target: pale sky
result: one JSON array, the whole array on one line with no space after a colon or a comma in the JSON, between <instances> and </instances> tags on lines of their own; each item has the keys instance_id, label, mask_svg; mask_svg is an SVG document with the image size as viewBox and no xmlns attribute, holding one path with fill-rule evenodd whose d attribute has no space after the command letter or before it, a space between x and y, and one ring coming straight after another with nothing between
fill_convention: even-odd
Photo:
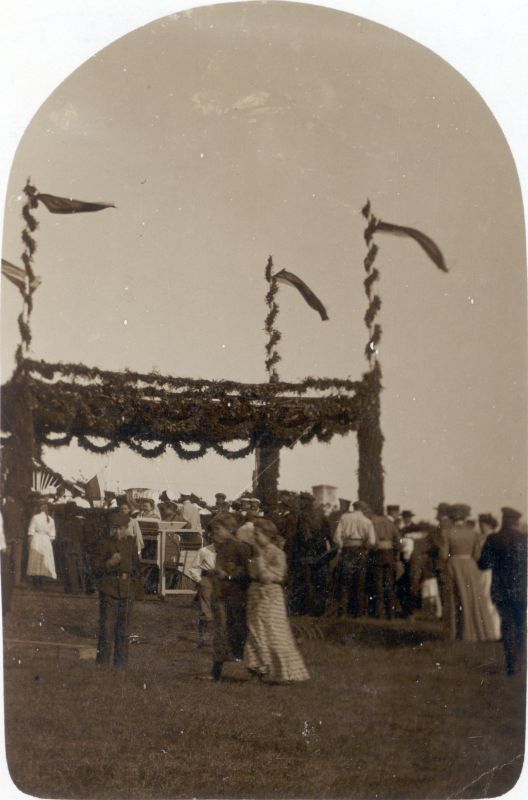
<instances>
[{"instance_id":1,"label":"pale sky","mask_svg":"<svg viewBox=\"0 0 528 800\"><path fill-rule=\"evenodd\" d=\"M7 196L3 257L20 264L20 193L28 174L41 191L88 200L114 200L117 209L72 217L52 216L41 206L35 271L44 279L35 296L33 357L197 377L264 381L264 266L271 252L277 266L298 273L324 301L331 319L324 324L291 288L280 287L281 377L294 381L309 375L359 378L366 365L362 354L366 341L361 207L369 195L375 213L386 220L419 228L431 235L443 250L450 272L442 275L413 242L379 234L383 338L380 357L383 370L382 422L385 438L386 498L429 518L438 500L469 502L476 513L511 505L526 508L526 330L524 221L516 169L500 128L476 91L445 62L408 38L363 19L320 8L274 3L206 8L161 19L118 40L82 66L53 93L31 122L17 152ZM45 460L66 477L91 476L105 464L110 484L190 489L210 499L216 490L235 495L250 483L253 459L232 463L213 455L189 464L170 454L151 463L123 447L105 459L72 447L45 453ZM357 457L354 433L326 444L300 445L282 455L281 486L295 490L326 482L338 486L340 496L355 498ZM4 284L2 314L4 378L17 342L18 291Z\"/></svg>"}]
</instances>

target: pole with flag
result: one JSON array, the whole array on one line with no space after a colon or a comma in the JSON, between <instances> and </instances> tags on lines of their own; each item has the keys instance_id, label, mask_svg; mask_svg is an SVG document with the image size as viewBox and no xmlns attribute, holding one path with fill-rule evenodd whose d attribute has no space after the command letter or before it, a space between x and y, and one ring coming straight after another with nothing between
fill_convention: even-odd
<instances>
[{"instance_id":1,"label":"pole with flag","mask_svg":"<svg viewBox=\"0 0 528 800\"><path fill-rule=\"evenodd\" d=\"M277 301L278 285L280 283L296 288L309 306L319 313L322 320L328 320L328 315L325 307L321 301L302 279L295 274L284 269L274 273L273 268L273 259L270 254L265 269L265 276L268 286L268 290L265 297L268 310L264 325L268 338L265 348L266 352L265 365L269 383L279 383L278 365L281 359L278 349L278 344L283 337L275 325L280 308ZM254 491L266 510L274 509L277 503L280 462L280 449L273 441L270 434L268 439L265 432L256 451L256 457L253 484Z\"/></svg>"},{"instance_id":2,"label":"pole with flag","mask_svg":"<svg viewBox=\"0 0 528 800\"><path fill-rule=\"evenodd\" d=\"M280 448L274 447L270 437L265 432L255 451L255 466L253 478L253 490L256 497L260 500L263 507L266 511L274 509L277 501L280 460ZM265 346L265 366L269 383L277 383L279 379L277 366L281 359L277 346L282 337L275 324L279 311L279 307L276 298L278 286L273 274L273 260L270 254L265 269L265 278L269 287L265 298L268 311L265 321L265 329L268 339Z\"/></svg>"},{"instance_id":3,"label":"pole with flag","mask_svg":"<svg viewBox=\"0 0 528 800\"><path fill-rule=\"evenodd\" d=\"M373 237L378 231L411 238L421 247L438 269L444 272L448 271L442 252L432 239L417 229L385 222L377 218L372 212L370 201L368 200L361 211L367 222L364 232L367 253L363 261L366 274L364 287L368 302L368 306L364 319L368 332L368 340L365 351L370 370L364 378L369 392L369 401L361 419L357 434L359 454L358 483L358 496L371 507L374 512L379 514L383 513L384 499L384 476L382 462L383 437L380 420L381 413L380 396L382 388L382 373L379 361L379 346L382 336L382 329L377 320L382 305L380 295L375 289L381 274L374 264L379 251Z\"/></svg>"},{"instance_id":4,"label":"pole with flag","mask_svg":"<svg viewBox=\"0 0 528 800\"><path fill-rule=\"evenodd\" d=\"M23 269L2 258L2 274L19 288L23 299L23 306L17 320L21 340L15 352L16 368L12 380L17 392L17 401L10 425L11 435L6 449L5 460L8 465L8 475L6 481L6 493L13 496L22 509L32 486L33 468L33 460L41 455L35 439L28 378L25 363L32 340L31 323L31 316L33 309L33 295L42 280L34 272L33 263L37 245L34 235L39 224L34 215L40 201L51 213L70 214L102 210L114 206L110 203L93 203L39 193L29 177L24 188L25 201L22 210L24 225L21 237L24 247L21 257Z\"/></svg>"},{"instance_id":5,"label":"pole with flag","mask_svg":"<svg viewBox=\"0 0 528 800\"><path fill-rule=\"evenodd\" d=\"M23 190L26 197L26 201L22 209L22 214L25 224L22 234L24 249L21 258L24 267L24 271L2 258L2 273L12 282L19 287L23 298L23 309L18 318L18 323L21 340L16 352L16 360L19 365L27 355L32 339L30 320L33 309L33 294L41 282L40 278L35 275L33 268L34 255L37 249L37 245L33 235L39 224L33 213L41 202L47 208L50 213L61 214L75 214L85 212L92 212L115 207L114 203L81 201L70 198L66 198L44 193L39 193L29 177Z\"/></svg>"}]
</instances>

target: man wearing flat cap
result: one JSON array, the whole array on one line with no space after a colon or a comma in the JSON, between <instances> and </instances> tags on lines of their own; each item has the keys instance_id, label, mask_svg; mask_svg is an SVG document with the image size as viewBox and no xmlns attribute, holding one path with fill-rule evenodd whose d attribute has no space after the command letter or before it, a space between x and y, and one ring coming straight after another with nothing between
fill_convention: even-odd
<instances>
[{"instance_id":1,"label":"man wearing flat cap","mask_svg":"<svg viewBox=\"0 0 528 800\"><path fill-rule=\"evenodd\" d=\"M499 531L488 536L478 562L479 569L492 569L492 581L491 594L500 616L507 674L511 675L519 671L526 656L526 614L527 592L527 537L520 527L522 513L510 507L502 507L502 523Z\"/></svg>"},{"instance_id":2,"label":"man wearing flat cap","mask_svg":"<svg viewBox=\"0 0 528 800\"><path fill-rule=\"evenodd\" d=\"M215 495L215 502L214 506L210 509L213 515L219 513L229 513L230 504L225 493L221 492L217 492Z\"/></svg>"},{"instance_id":3,"label":"man wearing flat cap","mask_svg":"<svg viewBox=\"0 0 528 800\"><path fill-rule=\"evenodd\" d=\"M128 649L129 627L140 569L139 559L135 534L129 523L129 516L119 511L113 511L109 519L109 535L100 540L97 547L94 572L98 583L100 604L99 611L99 635L96 662L100 667L110 665L112 641L114 645L113 666L120 668L126 667L128 660Z\"/></svg>"}]
</instances>

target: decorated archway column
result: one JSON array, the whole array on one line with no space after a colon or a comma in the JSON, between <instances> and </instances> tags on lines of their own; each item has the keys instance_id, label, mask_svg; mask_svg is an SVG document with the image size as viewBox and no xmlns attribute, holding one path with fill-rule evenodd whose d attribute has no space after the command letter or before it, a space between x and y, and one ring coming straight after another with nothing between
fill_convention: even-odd
<instances>
[{"instance_id":1,"label":"decorated archway column","mask_svg":"<svg viewBox=\"0 0 528 800\"><path fill-rule=\"evenodd\" d=\"M272 437L268 432L264 432L256 449L254 474L253 479L253 492L260 501L264 510L268 512L276 509L278 498L278 486L280 471L280 448L274 445ZM265 365L269 383L277 383L279 379L277 367L281 357L276 346L282 337L275 324L279 309L276 299L278 287L273 275L273 260L270 255L266 264L265 277L268 284L268 289L265 300L268 307L268 313L265 320L265 330L268 336L268 340L266 344L266 354Z\"/></svg>"},{"instance_id":2,"label":"decorated archway column","mask_svg":"<svg viewBox=\"0 0 528 800\"><path fill-rule=\"evenodd\" d=\"M264 438L256 449L255 466L255 471L253 485L253 490L255 495L260 501L265 512L270 512L276 508L278 499L278 487L280 471L280 449Z\"/></svg>"},{"instance_id":3,"label":"decorated archway column","mask_svg":"<svg viewBox=\"0 0 528 800\"><path fill-rule=\"evenodd\" d=\"M382 460L382 455L384 438L381 429L380 419L381 411L380 395L381 391L381 369L377 363L370 373L365 377L366 389L363 399L362 409L357 430L358 454L358 498L364 502L377 514L383 514L384 504L384 474Z\"/></svg>"}]
</instances>

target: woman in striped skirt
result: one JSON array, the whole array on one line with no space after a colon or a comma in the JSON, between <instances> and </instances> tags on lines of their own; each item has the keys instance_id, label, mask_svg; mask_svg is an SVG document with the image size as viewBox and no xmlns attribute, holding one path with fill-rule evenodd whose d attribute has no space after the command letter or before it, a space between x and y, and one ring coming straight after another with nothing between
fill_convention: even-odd
<instances>
[{"instance_id":1,"label":"woman in striped skirt","mask_svg":"<svg viewBox=\"0 0 528 800\"><path fill-rule=\"evenodd\" d=\"M287 615L283 586L287 570L285 553L274 543L278 537L277 529L272 521L263 518L254 519L255 554L248 564L251 581L248 592L247 617L248 635L244 651L244 663L252 674L273 683L286 683L306 680L310 677L295 643Z\"/></svg>"}]
</instances>

